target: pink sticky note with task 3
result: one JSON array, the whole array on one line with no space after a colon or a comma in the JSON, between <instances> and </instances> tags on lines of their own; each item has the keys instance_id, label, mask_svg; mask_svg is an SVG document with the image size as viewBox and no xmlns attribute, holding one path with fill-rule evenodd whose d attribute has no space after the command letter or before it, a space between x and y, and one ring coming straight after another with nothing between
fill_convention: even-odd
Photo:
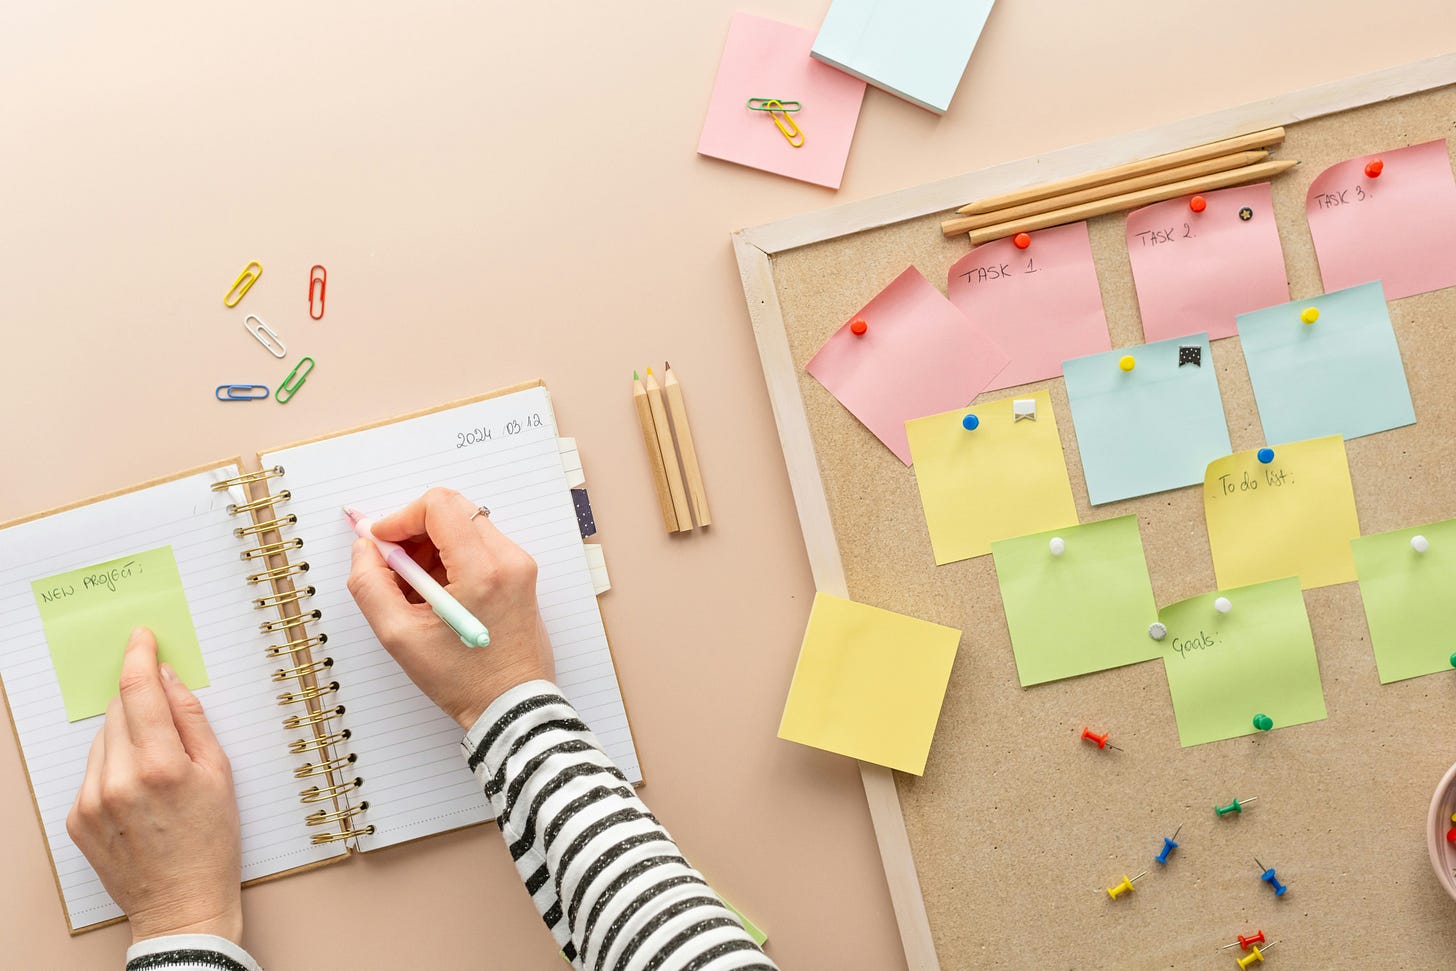
<instances>
[{"instance_id":1,"label":"pink sticky note with task 3","mask_svg":"<svg viewBox=\"0 0 1456 971\"><path fill-rule=\"evenodd\" d=\"M864 82L809 57L816 31L741 13L733 16L697 150L704 155L835 189L840 185L866 86ZM768 112L747 108L749 98L799 102L801 108L788 116L803 134L803 145L793 148Z\"/></svg>"},{"instance_id":2,"label":"pink sticky note with task 3","mask_svg":"<svg viewBox=\"0 0 1456 971\"><path fill-rule=\"evenodd\" d=\"M1127 217L1126 238L1146 343L1207 332L1210 341L1237 334L1236 315L1289 301L1287 274L1273 209L1269 182L1201 193L1205 206L1200 213L1190 207L1191 196L1184 196L1135 210Z\"/></svg>"},{"instance_id":3,"label":"pink sticky note with task 3","mask_svg":"<svg viewBox=\"0 0 1456 971\"><path fill-rule=\"evenodd\" d=\"M1344 161L1327 169L1314 180L1306 196L1306 211L1325 292L1331 292L1380 279L1387 299L1391 300L1456 285L1456 188L1446 141L1442 139ZM1381 164L1378 176L1367 175L1367 165L1378 160Z\"/></svg>"},{"instance_id":4,"label":"pink sticky note with task 3","mask_svg":"<svg viewBox=\"0 0 1456 971\"><path fill-rule=\"evenodd\" d=\"M1006 367L1009 358L997 343L946 299L914 266L910 266L835 332L806 365L807 370L907 465L912 462L905 422L967 405ZM856 322L864 322L863 334L855 334Z\"/></svg>"},{"instance_id":5,"label":"pink sticky note with task 3","mask_svg":"<svg viewBox=\"0 0 1456 971\"><path fill-rule=\"evenodd\" d=\"M947 298L1006 351L1011 361L986 390L999 390L1061 375L1061 361L1112 349L1085 221L1033 232L1027 249L1017 249L1012 238L993 241L976 248L949 268Z\"/></svg>"}]
</instances>

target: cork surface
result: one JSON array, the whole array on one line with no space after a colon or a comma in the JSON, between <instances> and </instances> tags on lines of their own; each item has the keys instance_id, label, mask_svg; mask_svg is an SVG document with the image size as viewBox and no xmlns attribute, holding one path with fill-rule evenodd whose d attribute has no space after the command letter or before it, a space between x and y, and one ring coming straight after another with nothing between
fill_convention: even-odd
<instances>
[{"instance_id":1,"label":"cork surface","mask_svg":"<svg viewBox=\"0 0 1456 971\"><path fill-rule=\"evenodd\" d=\"M1282 968L1330 968L1373 957L1389 968L1447 968L1456 954L1456 906L1438 885L1428 860L1424 828L1432 791L1456 756L1450 719L1456 676L1437 675L1380 686L1356 583L1305 592L1330 718L1264 735L1181 749L1162 665L1157 661L1022 690L1019 684L990 556L936 568L913 475L801 368L832 331L911 262L944 291L947 268L970 247L965 238L941 239L938 214L777 255L775 279L852 598L965 630L924 777L895 776L942 967L1154 968L1234 966L1217 947L1257 928L1281 944L1268 958ZM1417 424L1347 443L1362 534L1456 516L1456 419L1455 288L1394 301L1390 309L1417 413ZM1451 135L1456 114L1456 86L1288 126L1288 139L1274 157L1303 161L1273 187L1292 300L1322 291L1304 211L1305 190L1323 168L1350 157ZM1090 508L1064 385L1061 378L1026 386L1050 391L1082 522L1136 513L1159 606L1215 588L1199 487ZM1125 347L1143 340L1120 214L1092 220L1091 237L1113 346ZM1234 450L1265 444L1238 337L1214 342L1213 354ZM1125 752L1100 751L1077 739L1083 724L1109 732ZM1217 818L1211 808L1235 797L1259 797L1242 817ZM1280 900L1259 879L1255 856L1291 888ZM1103 889L1146 868L1133 893L1112 902ZM1180 823L1179 847L1164 868L1152 858Z\"/></svg>"}]
</instances>

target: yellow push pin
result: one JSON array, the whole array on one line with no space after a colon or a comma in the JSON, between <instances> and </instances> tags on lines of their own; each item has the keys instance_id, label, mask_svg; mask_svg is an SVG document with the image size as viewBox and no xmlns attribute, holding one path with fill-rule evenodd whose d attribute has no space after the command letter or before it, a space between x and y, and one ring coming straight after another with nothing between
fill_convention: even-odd
<instances>
[{"instance_id":1,"label":"yellow push pin","mask_svg":"<svg viewBox=\"0 0 1456 971\"><path fill-rule=\"evenodd\" d=\"M1129 372L1133 370L1136 364L1135 358L1131 355L1123 355L1118 362L1121 370L1125 372Z\"/></svg>"},{"instance_id":2,"label":"yellow push pin","mask_svg":"<svg viewBox=\"0 0 1456 971\"><path fill-rule=\"evenodd\" d=\"M1138 879L1146 875L1147 871L1145 870L1130 878L1124 876L1121 882L1111 887L1107 888L1107 893L1111 899L1115 899L1125 892L1131 892L1134 888L1133 883Z\"/></svg>"},{"instance_id":3,"label":"yellow push pin","mask_svg":"<svg viewBox=\"0 0 1456 971\"><path fill-rule=\"evenodd\" d=\"M1313 324L1319 319L1320 313L1319 308L1311 306L1306 308L1301 312L1300 317L1301 321L1306 324Z\"/></svg>"},{"instance_id":4,"label":"yellow push pin","mask_svg":"<svg viewBox=\"0 0 1456 971\"><path fill-rule=\"evenodd\" d=\"M1252 964L1257 962L1262 963L1264 959L1263 952L1271 949L1279 943L1277 941L1269 944L1262 950L1256 945L1251 945L1249 949L1249 953L1241 957L1236 957L1236 962L1241 969L1246 969Z\"/></svg>"}]
</instances>

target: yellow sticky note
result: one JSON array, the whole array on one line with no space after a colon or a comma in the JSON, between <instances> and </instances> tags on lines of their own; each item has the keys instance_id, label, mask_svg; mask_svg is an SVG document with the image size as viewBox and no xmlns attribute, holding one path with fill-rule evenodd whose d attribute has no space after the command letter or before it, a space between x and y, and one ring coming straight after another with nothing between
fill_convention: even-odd
<instances>
[{"instance_id":1,"label":"yellow sticky note","mask_svg":"<svg viewBox=\"0 0 1456 971\"><path fill-rule=\"evenodd\" d=\"M820 593L816 595L778 733L779 737L917 775L922 775L960 638L959 630Z\"/></svg>"},{"instance_id":2,"label":"yellow sticky note","mask_svg":"<svg viewBox=\"0 0 1456 971\"><path fill-rule=\"evenodd\" d=\"M1077 515L1050 395L1044 389L1024 396L988 402L906 422L913 464L937 566L990 553L992 542L1077 524ZM973 431L962 425L967 415L975 415L979 423Z\"/></svg>"},{"instance_id":3,"label":"yellow sticky note","mask_svg":"<svg viewBox=\"0 0 1456 971\"><path fill-rule=\"evenodd\" d=\"M1287 576L1298 576L1303 590L1357 579L1350 543L1360 532L1344 442L1338 435L1272 446L1273 458L1267 463L1260 460L1258 450L1243 451L1210 463L1204 481L1205 512L1218 587L1225 589L1250 585Z\"/></svg>"}]
</instances>

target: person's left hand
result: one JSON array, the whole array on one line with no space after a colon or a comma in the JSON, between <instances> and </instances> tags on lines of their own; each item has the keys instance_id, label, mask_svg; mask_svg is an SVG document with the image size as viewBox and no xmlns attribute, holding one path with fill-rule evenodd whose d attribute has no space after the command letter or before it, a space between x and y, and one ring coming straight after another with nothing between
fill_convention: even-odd
<instances>
[{"instance_id":1,"label":"person's left hand","mask_svg":"<svg viewBox=\"0 0 1456 971\"><path fill-rule=\"evenodd\" d=\"M112 700L89 754L84 780L66 822L69 834L97 872L105 889L130 918L134 942L171 933L211 933L241 944L242 928L239 816L229 762L212 731L199 701L168 666L159 667L155 637L144 627L130 634L120 678L120 696Z\"/></svg>"}]
</instances>

